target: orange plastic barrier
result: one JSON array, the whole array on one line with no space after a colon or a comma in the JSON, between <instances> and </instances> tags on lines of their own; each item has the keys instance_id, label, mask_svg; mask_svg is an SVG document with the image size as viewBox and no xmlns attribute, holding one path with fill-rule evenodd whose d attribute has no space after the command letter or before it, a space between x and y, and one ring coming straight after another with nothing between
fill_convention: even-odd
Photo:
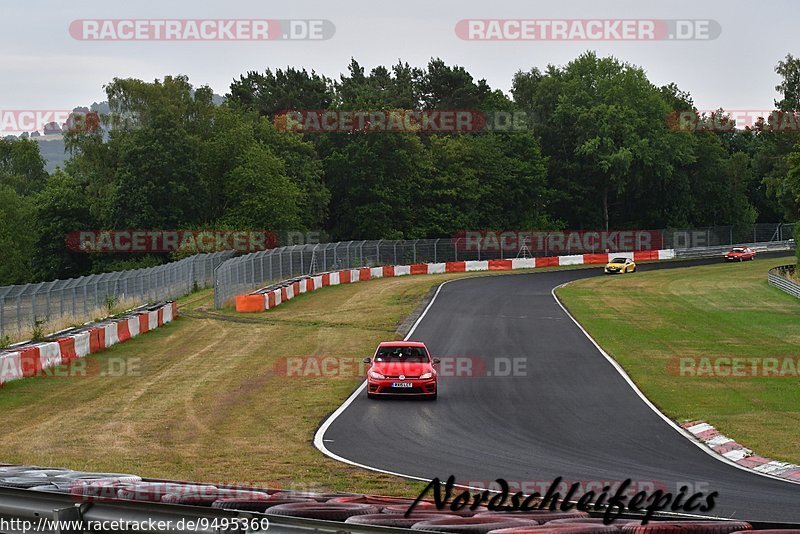
<instances>
[{"instance_id":1,"label":"orange plastic barrier","mask_svg":"<svg viewBox=\"0 0 800 534\"><path fill-rule=\"evenodd\" d=\"M120 343L126 341L131 338L129 324L127 320L117 321L118 340ZM159 324L163 324L160 321Z\"/></svg>"},{"instance_id":2,"label":"orange plastic barrier","mask_svg":"<svg viewBox=\"0 0 800 534\"><path fill-rule=\"evenodd\" d=\"M509 260L499 259L501 260L496 259L492 260L488 260L488 270L512 270L512 260L508 259Z\"/></svg>"},{"instance_id":3,"label":"orange plastic barrier","mask_svg":"<svg viewBox=\"0 0 800 534\"><path fill-rule=\"evenodd\" d=\"M602 254L584 254L583 260L584 264L603 264L608 263L609 259L609 253L604 253Z\"/></svg>"},{"instance_id":4,"label":"orange plastic barrier","mask_svg":"<svg viewBox=\"0 0 800 534\"><path fill-rule=\"evenodd\" d=\"M264 296L259 294L249 294L245 295L240 295L236 297L236 311L246 313L264 311Z\"/></svg>"},{"instance_id":5,"label":"orange plastic barrier","mask_svg":"<svg viewBox=\"0 0 800 534\"><path fill-rule=\"evenodd\" d=\"M58 338L58 342L60 350L62 363L68 363L73 360L78 358L75 350L74 339L72 338Z\"/></svg>"},{"instance_id":6,"label":"orange plastic barrier","mask_svg":"<svg viewBox=\"0 0 800 534\"><path fill-rule=\"evenodd\" d=\"M139 334L145 333L149 331L149 317L147 313L143 313L138 315L139 323Z\"/></svg>"},{"instance_id":7,"label":"orange plastic barrier","mask_svg":"<svg viewBox=\"0 0 800 534\"><path fill-rule=\"evenodd\" d=\"M536 258L536 267L540 267L559 266L559 257L543 257L541 258Z\"/></svg>"},{"instance_id":8,"label":"orange plastic barrier","mask_svg":"<svg viewBox=\"0 0 800 534\"><path fill-rule=\"evenodd\" d=\"M23 377L27 377L34 376L42 370L41 364L39 347L34 346L30 347L24 347L20 349L20 363Z\"/></svg>"},{"instance_id":9,"label":"orange plastic barrier","mask_svg":"<svg viewBox=\"0 0 800 534\"><path fill-rule=\"evenodd\" d=\"M446 272L466 272L466 262L462 261L458 262L446 262L445 268Z\"/></svg>"},{"instance_id":10,"label":"orange plastic barrier","mask_svg":"<svg viewBox=\"0 0 800 534\"><path fill-rule=\"evenodd\" d=\"M413 275L428 274L428 264L411 264L410 267L410 274Z\"/></svg>"}]
</instances>

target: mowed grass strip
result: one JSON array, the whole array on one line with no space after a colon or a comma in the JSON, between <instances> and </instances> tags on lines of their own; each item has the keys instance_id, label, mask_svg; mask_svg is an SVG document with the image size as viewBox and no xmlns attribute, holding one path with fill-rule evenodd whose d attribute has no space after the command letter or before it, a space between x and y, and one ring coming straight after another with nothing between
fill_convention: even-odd
<instances>
[{"instance_id":1,"label":"mowed grass strip","mask_svg":"<svg viewBox=\"0 0 800 534\"><path fill-rule=\"evenodd\" d=\"M730 357L765 358L800 357L800 300L767 285L768 268L795 262L793 257L646 272L629 275L594 278L574 282L558 290L556 295L601 346L620 363L647 397L665 413L678 421L702 419L714 425L723 433L760 454L775 459L800 463L800 380L796 377L690 377L688 370L681 373L679 359Z\"/></svg>"},{"instance_id":2,"label":"mowed grass strip","mask_svg":"<svg viewBox=\"0 0 800 534\"><path fill-rule=\"evenodd\" d=\"M448 279L503 273L478 272L390 278L325 288L299 296L266 313L238 314L230 309L214 311L212 289L195 293L179 300L179 308L187 314L168 325L80 361L77 368L56 370L46 376L11 382L0 388L0 461L103 471L130 472L147 477L248 484L277 487L314 488L416 496L425 485L356 468L327 458L312 446L313 436L321 421L347 398L361 380L351 367L315 374L314 361L303 366L308 376L286 376L287 358L333 356L358 361L371 355L380 341L400 338L395 329L431 288Z\"/></svg>"}]
</instances>

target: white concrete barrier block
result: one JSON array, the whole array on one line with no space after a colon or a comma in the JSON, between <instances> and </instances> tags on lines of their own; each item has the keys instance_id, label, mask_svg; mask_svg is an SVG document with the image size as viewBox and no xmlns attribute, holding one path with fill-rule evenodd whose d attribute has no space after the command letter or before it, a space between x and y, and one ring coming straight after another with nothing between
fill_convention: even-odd
<instances>
[{"instance_id":1,"label":"white concrete barrier block","mask_svg":"<svg viewBox=\"0 0 800 534\"><path fill-rule=\"evenodd\" d=\"M488 270L488 261L466 261L465 263L466 271L479 271Z\"/></svg>"},{"instance_id":2,"label":"white concrete barrier block","mask_svg":"<svg viewBox=\"0 0 800 534\"><path fill-rule=\"evenodd\" d=\"M140 334L139 328L140 324L137 316L132 318L127 319L128 327L131 337L134 337ZM165 311L165 322L166 320L166 309ZM171 306L169 306L170 312L171 314Z\"/></svg>"},{"instance_id":3,"label":"white concrete barrier block","mask_svg":"<svg viewBox=\"0 0 800 534\"><path fill-rule=\"evenodd\" d=\"M446 263L432 263L428 265L427 274L440 274L446 272Z\"/></svg>"},{"instance_id":4,"label":"white concrete barrier block","mask_svg":"<svg viewBox=\"0 0 800 534\"><path fill-rule=\"evenodd\" d=\"M535 268L535 258L513 258L512 261L512 269L522 269Z\"/></svg>"},{"instance_id":5,"label":"white concrete barrier block","mask_svg":"<svg viewBox=\"0 0 800 534\"><path fill-rule=\"evenodd\" d=\"M21 363L20 352L9 352L4 354L0 354L0 384L23 378Z\"/></svg>"},{"instance_id":6,"label":"white concrete barrier block","mask_svg":"<svg viewBox=\"0 0 800 534\"><path fill-rule=\"evenodd\" d=\"M71 337L74 339L74 343L76 355L80 358L82 358L89 354L90 354L90 332L82 332L69 337Z\"/></svg>"},{"instance_id":7,"label":"white concrete barrier block","mask_svg":"<svg viewBox=\"0 0 800 534\"><path fill-rule=\"evenodd\" d=\"M559 256L559 266L572 265L580 265L584 264L584 259L583 255L567 255L563 256Z\"/></svg>"},{"instance_id":8,"label":"white concrete barrier block","mask_svg":"<svg viewBox=\"0 0 800 534\"><path fill-rule=\"evenodd\" d=\"M410 265L398 265L400 266L395 266L394 271L394 275L397 276L410 275L411 269Z\"/></svg>"},{"instance_id":9,"label":"white concrete barrier block","mask_svg":"<svg viewBox=\"0 0 800 534\"><path fill-rule=\"evenodd\" d=\"M102 325L105 331L105 347L108 348L115 344L119 343L117 324L115 323L109 323Z\"/></svg>"}]
</instances>

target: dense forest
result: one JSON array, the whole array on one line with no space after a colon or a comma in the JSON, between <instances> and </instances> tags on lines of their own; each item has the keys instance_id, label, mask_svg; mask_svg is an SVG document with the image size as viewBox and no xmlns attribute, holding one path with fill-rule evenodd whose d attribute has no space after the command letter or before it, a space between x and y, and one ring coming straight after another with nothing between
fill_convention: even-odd
<instances>
[{"instance_id":1,"label":"dense forest","mask_svg":"<svg viewBox=\"0 0 800 534\"><path fill-rule=\"evenodd\" d=\"M726 225L745 226L755 222L796 221L800 216L800 133L759 128L740 130L702 127L692 133L673 126L668 118L695 108L690 93L674 84L658 87L649 81L643 68L587 52L566 65L516 73L508 95L461 68L433 58L424 69L400 63L367 71L353 59L338 80L294 68L249 72L233 81L223 103L215 103L210 87L193 87L185 76L169 76L151 83L133 79L114 79L105 86L110 112L101 118L103 127L76 127L64 135L69 160L53 173L47 173L36 143L28 140L0 140L0 284L24 283L162 263L171 259L162 255L84 254L67 249L64 237L71 231L85 229L265 229L277 232L321 230L330 240L445 237L464 229L621 229ZM525 127L464 133L435 132L285 131L280 120L286 110L478 110L488 114L524 112ZM800 59L790 55L777 63L776 110L800 110ZM724 122L724 109L712 119Z\"/></svg>"}]
</instances>

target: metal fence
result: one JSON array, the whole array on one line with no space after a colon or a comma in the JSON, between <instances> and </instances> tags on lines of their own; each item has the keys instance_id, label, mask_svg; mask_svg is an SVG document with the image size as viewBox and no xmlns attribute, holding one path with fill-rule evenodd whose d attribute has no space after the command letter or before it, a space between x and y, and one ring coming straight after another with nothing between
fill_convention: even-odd
<instances>
[{"instance_id":1,"label":"metal fence","mask_svg":"<svg viewBox=\"0 0 800 534\"><path fill-rule=\"evenodd\" d=\"M110 303L121 302L137 305L158 300L173 299L189 293L196 287L209 287L213 282L215 269L233 255L232 250L214 253L196 255L155 267L99 274L65 280L0 287L0 338L6 335L14 336L31 329L39 321L44 321L46 329L57 319L68 318L76 322L90 320Z\"/></svg>"},{"instance_id":2,"label":"metal fence","mask_svg":"<svg viewBox=\"0 0 800 534\"><path fill-rule=\"evenodd\" d=\"M495 240L472 240L468 237L410 240L355 241L283 247L232 258L221 265L215 275L215 306L219 308L231 303L234 296L283 280L300 275L348 268L456 261L495 259L604 252L600 240L593 240L590 246L583 242L578 250L569 239L565 239L565 232L538 232L535 237L520 238L524 233L509 232L509 240L499 246ZM790 240L794 235L794 224L757 224L743 229L729 226L687 229L671 229L647 231L651 238L648 248L685 249L730 245L738 243L757 243ZM580 236L593 232L574 232Z\"/></svg>"}]
</instances>

